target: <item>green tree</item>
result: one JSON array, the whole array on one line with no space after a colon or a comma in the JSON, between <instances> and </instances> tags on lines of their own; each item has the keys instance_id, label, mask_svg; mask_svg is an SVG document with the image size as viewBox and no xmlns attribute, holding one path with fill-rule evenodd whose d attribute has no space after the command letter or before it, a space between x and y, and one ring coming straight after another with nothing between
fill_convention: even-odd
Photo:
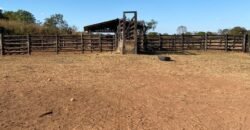
<instances>
[{"instance_id":1,"label":"green tree","mask_svg":"<svg viewBox=\"0 0 250 130\"><path fill-rule=\"evenodd\" d=\"M156 32L149 32L148 35L152 36L156 36L160 34Z\"/></svg>"},{"instance_id":2,"label":"green tree","mask_svg":"<svg viewBox=\"0 0 250 130\"><path fill-rule=\"evenodd\" d=\"M69 28L69 24L68 26L66 19L65 21L62 14L56 14L52 15L48 18L46 18L44 24L43 23L44 27L46 27L50 34L51 33L67 33L67 32Z\"/></svg>"},{"instance_id":3,"label":"green tree","mask_svg":"<svg viewBox=\"0 0 250 130\"><path fill-rule=\"evenodd\" d=\"M219 29L218 34L223 35L229 34L230 30L231 29Z\"/></svg>"},{"instance_id":4,"label":"green tree","mask_svg":"<svg viewBox=\"0 0 250 130\"><path fill-rule=\"evenodd\" d=\"M207 32L199 31L201 32L196 32L195 35L205 35L206 33Z\"/></svg>"},{"instance_id":5,"label":"green tree","mask_svg":"<svg viewBox=\"0 0 250 130\"><path fill-rule=\"evenodd\" d=\"M187 33L183 33L186 35L192 35L192 32L185 32Z\"/></svg>"},{"instance_id":6,"label":"green tree","mask_svg":"<svg viewBox=\"0 0 250 130\"><path fill-rule=\"evenodd\" d=\"M208 31L207 34L208 35L217 35L217 33Z\"/></svg>"},{"instance_id":7,"label":"green tree","mask_svg":"<svg viewBox=\"0 0 250 130\"><path fill-rule=\"evenodd\" d=\"M247 33L247 29L246 28L237 26L238 27L234 27L234 28L230 30L228 34L233 35L242 35Z\"/></svg>"},{"instance_id":8,"label":"green tree","mask_svg":"<svg viewBox=\"0 0 250 130\"><path fill-rule=\"evenodd\" d=\"M19 10L15 12L13 11L7 11L3 13L3 17L7 19L7 20L11 20L16 21L28 23L35 23L36 21L36 20L33 14L27 11L23 10Z\"/></svg>"},{"instance_id":9,"label":"green tree","mask_svg":"<svg viewBox=\"0 0 250 130\"><path fill-rule=\"evenodd\" d=\"M153 19L147 22L143 21L139 21L139 23L143 24L144 28L144 33L148 33L149 30L153 30L154 31L156 29L158 22Z\"/></svg>"}]
</instances>

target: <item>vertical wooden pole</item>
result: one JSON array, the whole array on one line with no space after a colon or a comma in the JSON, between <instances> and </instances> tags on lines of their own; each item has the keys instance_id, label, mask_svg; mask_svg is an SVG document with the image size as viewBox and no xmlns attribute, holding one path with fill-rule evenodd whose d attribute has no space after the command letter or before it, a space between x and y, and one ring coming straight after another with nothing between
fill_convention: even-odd
<instances>
[{"instance_id":1,"label":"vertical wooden pole","mask_svg":"<svg viewBox=\"0 0 250 130\"><path fill-rule=\"evenodd\" d=\"M30 34L27 34L27 49L29 56L31 53L31 43Z\"/></svg>"},{"instance_id":2,"label":"vertical wooden pole","mask_svg":"<svg viewBox=\"0 0 250 130\"><path fill-rule=\"evenodd\" d=\"M147 38L149 37L145 34L143 34L143 51L147 51L148 49L148 45L147 47L148 42Z\"/></svg>"},{"instance_id":3,"label":"vertical wooden pole","mask_svg":"<svg viewBox=\"0 0 250 130\"><path fill-rule=\"evenodd\" d=\"M209 34L205 33L205 39L204 50L207 51L207 45L208 39L208 35Z\"/></svg>"},{"instance_id":4,"label":"vertical wooden pole","mask_svg":"<svg viewBox=\"0 0 250 130\"><path fill-rule=\"evenodd\" d=\"M92 42L93 44L92 39L92 35L94 34L90 33L89 32L90 37L89 35L90 39L90 44L91 48L90 46L91 50L91 54L93 51L93 46Z\"/></svg>"},{"instance_id":5,"label":"vertical wooden pole","mask_svg":"<svg viewBox=\"0 0 250 130\"><path fill-rule=\"evenodd\" d=\"M81 33L81 52L84 53L84 40L83 33Z\"/></svg>"},{"instance_id":6,"label":"vertical wooden pole","mask_svg":"<svg viewBox=\"0 0 250 130\"><path fill-rule=\"evenodd\" d=\"M250 35L248 33L247 36L247 52L250 52Z\"/></svg>"},{"instance_id":7,"label":"vertical wooden pole","mask_svg":"<svg viewBox=\"0 0 250 130\"><path fill-rule=\"evenodd\" d=\"M144 50L145 48L144 47L145 41L144 37L145 39L144 34L144 33L145 32L141 31L141 37L140 35L141 39L141 42L140 40L141 44L141 48L140 46L138 49L139 54L141 51L144 51L142 50L141 49L142 46Z\"/></svg>"},{"instance_id":8,"label":"vertical wooden pole","mask_svg":"<svg viewBox=\"0 0 250 130\"><path fill-rule=\"evenodd\" d=\"M124 11L123 16L123 23L122 36L122 40L121 53L124 54L125 54L125 49L126 37L126 33L125 35L126 31L125 33L126 25L126 16Z\"/></svg>"},{"instance_id":9,"label":"vertical wooden pole","mask_svg":"<svg viewBox=\"0 0 250 130\"><path fill-rule=\"evenodd\" d=\"M102 51L102 40L101 42L102 38L102 36L103 35L99 34L99 48L101 53Z\"/></svg>"},{"instance_id":10,"label":"vertical wooden pole","mask_svg":"<svg viewBox=\"0 0 250 130\"><path fill-rule=\"evenodd\" d=\"M135 54L138 54L138 39L137 35L138 37L137 32L137 12L134 12L135 17L134 15L135 18L134 21L135 19L134 23L135 21L134 25L135 23L134 27L135 25L134 33L135 45L134 43L135 47Z\"/></svg>"},{"instance_id":11,"label":"vertical wooden pole","mask_svg":"<svg viewBox=\"0 0 250 130\"><path fill-rule=\"evenodd\" d=\"M59 40L58 42L59 38L58 34L56 34L56 54L58 54L59 50L58 48L59 44Z\"/></svg>"},{"instance_id":12,"label":"vertical wooden pole","mask_svg":"<svg viewBox=\"0 0 250 130\"><path fill-rule=\"evenodd\" d=\"M174 35L173 46L175 52L177 49L176 45L176 41L177 37L176 39L177 35L176 34Z\"/></svg>"},{"instance_id":13,"label":"vertical wooden pole","mask_svg":"<svg viewBox=\"0 0 250 130\"><path fill-rule=\"evenodd\" d=\"M248 45L247 38L248 37L247 34L244 34L243 37L242 50L243 52L247 52L247 48L248 46L247 43Z\"/></svg>"},{"instance_id":14,"label":"vertical wooden pole","mask_svg":"<svg viewBox=\"0 0 250 130\"><path fill-rule=\"evenodd\" d=\"M160 49L161 51L163 46L162 45L162 41L161 34L159 34L159 41Z\"/></svg>"},{"instance_id":15,"label":"vertical wooden pole","mask_svg":"<svg viewBox=\"0 0 250 130\"><path fill-rule=\"evenodd\" d=\"M0 41L1 53L2 57L4 54L4 42L3 41L4 37L2 33L0 33Z\"/></svg>"},{"instance_id":16,"label":"vertical wooden pole","mask_svg":"<svg viewBox=\"0 0 250 130\"><path fill-rule=\"evenodd\" d=\"M228 51L228 33L225 38L225 51Z\"/></svg>"},{"instance_id":17,"label":"vertical wooden pole","mask_svg":"<svg viewBox=\"0 0 250 130\"><path fill-rule=\"evenodd\" d=\"M112 53L114 50L114 48L117 49L118 41L117 37L118 38L117 34L118 35L117 33L116 33L113 38L114 38L113 42L114 42L112 46Z\"/></svg>"},{"instance_id":18,"label":"vertical wooden pole","mask_svg":"<svg viewBox=\"0 0 250 130\"><path fill-rule=\"evenodd\" d=\"M185 48L184 43L184 39L185 41L184 36L184 34L182 34L182 39L181 37L182 41L181 40L182 44L182 51L184 51L184 46Z\"/></svg>"}]
</instances>

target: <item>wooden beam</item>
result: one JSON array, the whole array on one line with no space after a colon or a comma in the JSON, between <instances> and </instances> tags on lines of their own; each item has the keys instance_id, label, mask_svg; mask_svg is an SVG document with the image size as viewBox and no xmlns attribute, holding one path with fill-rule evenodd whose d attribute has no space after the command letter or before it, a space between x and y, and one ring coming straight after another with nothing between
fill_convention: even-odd
<instances>
[{"instance_id":1,"label":"wooden beam","mask_svg":"<svg viewBox=\"0 0 250 130\"><path fill-rule=\"evenodd\" d=\"M84 53L84 37L82 32L81 35L81 52Z\"/></svg>"},{"instance_id":2,"label":"wooden beam","mask_svg":"<svg viewBox=\"0 0 250 130\"><path fill-rule=\"evenodd\" d=\"M161 34L159 34L159 40L160 50L162 50L162 41Z\"/></svg>"},{"instance_id":3,"label":"wooden beam","mask_svg":"<svg viewBox=\"0 0 250 130\"><path fill-rule=\"evenodd\" d=\"M247 36L247 44L248 42L247 52L250 52L250 35L248 33Z\"/></svg>"},{"instance_id":4,"label":"wooden beam","mask_svg":"<svg viewBox=\"0 0 250 130\"><path fill-rule=\"evenodd\" d=\"M119 38L118 33L115 33L114 38L114 42L112 46L112 47L113 52L115 47L116 49L118 46L118 36Z\"/></svg>"},{"instance_id":5,"label":"wooden beam","mask_svg":"<svg viewBox=\"0 0 250 130\"><path fill-rule=\"evenodd\" d=\"M135 25L134 32L135 46L135 54L138 54L138 39L137 35L138 37L137 32L137 12L135 11L134 13L135 17L134 15L135 20L134 18L135 22L134 20L135 24L134 27Z\"/></svg>"},{"instance_id":6,"label":"wooden beam","mask_svg":"<svg viewBox=\"0 0 250 130\"><path fill-rule=\"evenodd\" d=\"M3 43L4 36L1 32L0 35L0 41L1 53L2 57L4 54L4 41Z\"/></svg>"},{"instance_id":7,"label":"wooden beam","mask_svg":"<svg viewBox=\"0 0 250 130\"><path fill-rule=\"evenodd\" d=\"M56 54L60 53L59 52L59 37L57 33L56 38Z\"/></svg>"},{"instance_id":8,"label":"wooden beam","mask_svg":"<svg viewBox=\"0 0 250 130\"><path fill-rule=\"evenodd\" d=\"M225 51L228 51L228 33L225 37Z\"/></svg>"},{"instance_id":9,"label":"wooden beam","mask_svg":"<svg viewBox=\"0 0 250 130\"><path fill-rule=\"evenodd\" d=\"M99 34L99 47L101 53L102 51L102 36L103 35Z\"/></svg>"},{"instance_id":10,"label":"wooden beam","mask_svg":"<svg viewBox=\"0 0 250 130\"><path fill-rule=\"evenodd\" d=\"M122 40L121 53L124 54L125 53L125 49L126 37L125 31L126 27L126 15L124 11L123 16L123 25L122 36Z\"/></svg>"},{"instance_id":11,"label":"wooden beam","mask_svg":"<svg viewBox=\"0 0 250 130\"><path fill-rule=\"evenodd\" d=\"M182 36L181 39L182 47L182 51L184 51L184 42L185 38L184 40L184 34L180 35Z\"/></svg>"},{"instance_id":12,"label":"wooden beam","mask_svg":"<svg viewBox=\"0 0 250 130\"><path fill-rule=\"evenodd\" d=\"M247 36L248 38L247 34L244 34L243 37L242 50L243 52L247 52L247 48L248 46L247 43L248 45Z\"/></svg>"},{"instance_id":13,"label":"wooden beam","mask_svg":"<svg viewBox=\"0 0 250 130\"><path fill-rule=\"evenodd\" d=\"M31 55L31 43L30 34L27 34L27 49L28 55Z\"/></svg>"},{"instance_id":14,"label":"wooden beam","mask_svg":"<svg viewBox=\"0 0 250 130\"><path fill-rule=\"evenodd\" d=\"M117 37L117 33L115 33L114 37L112 38L114 38L113 42L114 42L112 46L112 53L114 50L114 48L117 48L117 43L118 45L117 40L118 42Z\"/></svg>"},{"instance_id":15,"label":"wooden beam","mask_svg":"<svg viewBox=\"0 0 250 130\"><path fill-rule=\"evenodd\" d=\"M207 51L207 47L208 35L209 34L205 33L205 39L204 50Z\"/></svg>"},{"instance_id":16,"label":"wooden beam","mask_svg":"<svg viewBox=\"0 0 250 130\"><path fill-rule=\"evenodd\" d=\"M94 35L90 33L90 44L91 48L90 46L91 50L91 54L93 52L93 48L92 35Z\"/></svg>"}]
</instances>

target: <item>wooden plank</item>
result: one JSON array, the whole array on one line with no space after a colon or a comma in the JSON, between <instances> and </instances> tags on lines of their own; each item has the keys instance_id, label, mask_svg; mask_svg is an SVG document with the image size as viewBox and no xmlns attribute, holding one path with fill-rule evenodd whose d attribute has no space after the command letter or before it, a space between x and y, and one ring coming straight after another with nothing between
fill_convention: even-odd
<instances>
[{"instance_id":1,"label":"wooden plank","mask_svg":"<svg viewBox=\"0 0 250 130\"><path fill-rule=\"evenodd\" d=\"M247 48L246 46L247 50L246 48L247 51L245 52L250 52L250 35L248 33L246 37L247 37Z\"/></svg>"},{"instance_id":2,"label":"wooden plank","mask_svg":"<svg viewBox=\"0 0 250 130\"><path fill-rule=\"evenodd\" d=\"M81 35L81 52L84 53L84 37L82 32Z\"/></svg>"},{"instance_id":3,"label":"wooden plank","mask_svg":"<svg viewBox=\"0 0 250 130\"><path fill-rule=\"evenodd\" d=\"M182 50L184 50L184 42L185 38L183 33L181 37Z\"/></svg>"},{"instance_id":4,"label":"wooden plank","mask_svg":"<svg viewBox=\"0 0 250 130\"><path fill-rule=\"evenodd\" d=\"M0 33L0 41L1 53L2 57L4 54L4 42L3 41L4 37L2 33Z\"/></svg>"},{"instance_id":5,"label":"wooden plank","mask_svg":"<svg viewBox=\"0 0 250 130\"><path fill-rule=\"evenodd\" d=\"M207 51L207 47L208 35L209 34L205 33L205 39L204 50Z\"/></svg>"},{"instance_id":6,"label":"wooden plank","mask_svg":"<svg viewBox=\"0 0 250 130\"><path fill-rule=\"evenodd\" d=\"M228 35L226 35L225 38L225 51L228 51Z\"/></svg>"},{"instance_id":7,"label":"wooden plank","mask_svg":"<svg viewBox=\"0 0 250 130\"><path fill-rule=\"evenodd\" d=\"M45 49L54 48L55 50L56 46L33 46L30 48L43 48Z\"/></svg>"},{"instance_id":8,"label":"wooden plank","mask_svg":"<svg viewBox=\"0 0 250 130\"><path fill-rule=\"evenodd\" d=\"M134 38L135 42L134 40L135 44L134 42L135 46L134 44L135 51L135 54L138 54L138 40L137 35L138 37L137 32L137 23L138 25L137 20L137 13L135 10L134 15L134 28L135 26L134 31Z\"/></svg>"},{"instance_id":9,"label":"wooden plank","mask_svg":"<svg viewBox=\"0 0 250 130\"><path fill-rule=\"evenodd\" d=\"M248 47L247 43L248 45L247 38L248 37L247 34L244 34L243 38L242 49L243 52L247 52L247 45Z\"/></svg>"},{"instance_id":10,"label":"wooden plank","mask_svg":"<svg viewBox=\"0 0 250 130\"><path fill-rule=\"evenodd\" d=\"M18 50L22 49L23 50L24 49L28 51L28 49L25 45L25 47L6 47L3 49L8 50Z\"/></svg>"},{"instance_id":11,"label":"wooden plank","mask_svg":"<svg viewBox=\"0 0 250 130\"><path fill-rule=\"evenodd\" d=\"M163 47L162 42L161 34L159 34L159 40L160 50L162 50L162 45Z\"/></svg>"},{"instance_id":12,"label":"wooden plank","mask_svg":"<svg viewBox=\"0 0 250 130\"><path fill-rule=\"evenodd\" d=\"M59 52L59 37L57 33L56 38L56 54L60 53Z\"/></svg>"},{"instance_id":13,"label":"wooden plank","mask_svg":"<svg viewBox=\"0 0 250 130\"><path fill-rule=\"evenodd\" d=\"M2 42L4 42L4 46L15 45L27 45L27 42L23 43L17 43L19 42L13 43L8 43L4 41Z\"/></svg>"},{"instance_id":14,"label":"wooden plank","mask_svg":"<svg viewBox=\"0 0 250 130\"><path fill-rule=\"evenodd\" d=\"M102 36L103 35L99 34L99 47L101 53L102 51Z\"/></svg>"},{"instance_id":15,"label":"wooden plank","mask_svg":"<svg viewBox=\"0 0 250 130\"><path fill-rule=\"evenodd\" d=\"M31 53L31 44L30 35L28 33L27 38L27 49L29 56Z\"/></svg>"}]
</instances>

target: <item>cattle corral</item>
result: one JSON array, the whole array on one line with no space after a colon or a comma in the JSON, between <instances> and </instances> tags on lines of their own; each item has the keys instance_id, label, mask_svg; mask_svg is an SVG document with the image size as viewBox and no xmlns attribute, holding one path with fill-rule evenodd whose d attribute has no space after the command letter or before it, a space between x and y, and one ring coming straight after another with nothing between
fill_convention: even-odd
<instances>
[{"instance_id":1,"label":"cattle corral","mask_svg":"<svg viewBox=\"0 0 250 130\"><path fill-rule=\"evenodd\" d=\"M167 130L200 130L227 129L250 130L250 112L250 59L249 55L250 49L249 34L233 35L190 35L147 35L147 31L144 21L138 21L136 11L125 11L122 18L115 19L91 25L85 26L83 32L72 35L34 35L30 34L24 35L11 35L4 33L0 33L0 85L0 129L38 129L69 130L102 129L113 130L138 130L145 129L156 130L160 129Z\"/></svg>"},{"instance_id":2,"label":"cattle corral","mask_svg":"<svg viewBox=\"0 0 250 130\"><path fill-rule=\"evenodd\" d=\"M33 52L53 52L58 53L67 51L68 52L82 52L80 53L89 52L93 52L97 51L99 52L108 51L112 52L117 51L119 45L118 44L119 38L115 35L92 34L72 35L6 35L0 34L0 43L1 49L0 51L2 55L11 54L30 54ZM203 51L212 50L237 51L245 52L249 52L250 48L248 37L248 35L191 35L161 35L155 36L145 35L143 36L138 36L137 41L137 51L135 51L139 53L171 52L176 52L184 50L205 50ZM124 45L125 49L128 44L128 43Z\"/></svg>"},{"instance_id":3,"label":"cattle corral","mask_svg":"<svg viewBox=\"0 0 250 130\"><path fill-rule=\"evenodd\" d=\"M86 129L180 129L237 129L246 130L250 129L250 106L249 102L250 98L250 83L249 79L250 75L250 59L248 53L210 51L206 52L202 51L193 51L180 54L172 54L168 55L175 61L171 62L165 62L159 61L157 56L141 55L117 55L108 53L98 54L67 54L54 55L43 53L35 53L31 56L12 56L0 57L0 129L73 129L77 130Z\"/></svg>"},{"instance_id":4,"label":"cattle corral","mask_svg":"<svg viewBox=\"0 0 250 130\"><path fill-rule=\"evenodd\" d=\"M102 52L103 51L115 51L122 54L129 53L138 54L152 53L165 52L176 52L186 50L205 50L203 51L212 50L239 51L244 52L250 52L250 42L249 37L247 33L239 33L242 35L209 35L206 33L203 35L147 35L147 27L144 21L138 21L138 16L137 11L124 11L123 14L123 18L119 19L120 18L89 25L84 27L84 31L79 35L29 35L31 34L23 35L7 35L0 31L0 49L1 55L10 54L30 54L37 51L52 51L58 53L64 51L79 51L83 53L87 51L91 52L96 51Z\"/></svg>"}]
</instances>

